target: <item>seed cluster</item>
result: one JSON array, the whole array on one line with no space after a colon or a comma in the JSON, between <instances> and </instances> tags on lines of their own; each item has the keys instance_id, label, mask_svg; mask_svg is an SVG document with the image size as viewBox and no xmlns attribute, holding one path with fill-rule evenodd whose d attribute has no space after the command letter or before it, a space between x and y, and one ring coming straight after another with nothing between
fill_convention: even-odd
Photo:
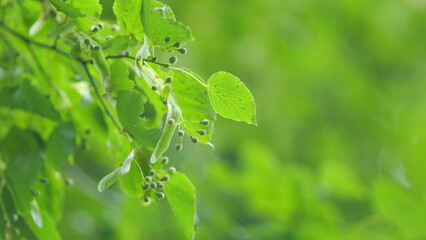
<instances>
[{"instance_id":1,"label":"seed cluster","mask_svg":"<svg viewBox=\"0 0 426 240\"><path fill-rule=\"evenodd\" d=\"M158 199L162 199L165 198L165 194L161 191L164 189L164 182L166 182L169 180L169 176L167 175L160 176L155 170L151 169L148 173L146 177L144 178L145 182L145 183L142 184L142 189L145 193L143 200L146 203L150 203L151 199L148 195L149 191L154 191L154 192ZM169 161L168 157L163 157L161 161L162 161L163 164L167 164ZM168 171L172 172L176 171L175 167L170 167Z\"/></svg>"},{"instance_id":2,"label":"seed cluster","mask_svg":"<svg viewBox=\"0 0 426 240\"><path fill-rule=\"evenodd\" d=\"M19 228L15 226L14 227L14 223L18 222L19 218L18 214L15 213L5 216L6 218L4 222L4 231L3 238L0 239L15 239L14 237L15 235L17 240L21 233L21 232ZM18 239L24 240L26 239L22 237Z\"/></svg>"}]
</instances>

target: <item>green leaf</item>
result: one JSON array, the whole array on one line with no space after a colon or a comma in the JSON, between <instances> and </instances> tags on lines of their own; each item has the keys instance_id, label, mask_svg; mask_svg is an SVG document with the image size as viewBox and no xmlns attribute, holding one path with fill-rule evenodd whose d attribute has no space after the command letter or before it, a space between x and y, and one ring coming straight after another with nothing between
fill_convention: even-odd
<instances>
[{"instance_id":1,"label":"green leaf","mask_svg":"<svg viewBox=\"0 0 426 240\"><path fill-rule=\"evenodd\" d=\"M142 7L142 22L145 32L154 45L158 46L164 49L179 49L173 45L179 42L182 47L187 41L192 41L193 37L190 29L181 22L176 21L175 16L173 12L170 7L159 1L153 0L144 0ZM167 37L168 41L165 41Z\"/></svg>"},{"instance_id":2,"label":"green leaf","mask_svg":"<svg viewBox=\"0 0 426 240\"><path fill-rule=\"evenodd\" d=\"M186 239L192 239L194 234L195 217L196 211L195 192L195 188L186 176L178 172L176 172L170 175L170 181L165 184L164 191L169 204L177 219L185 233Z\"/></svg>"},{"instance_id":3,"label":"green leaf","mask_svg":"<svg viewBox=\"0 0 426 240\"><path fill-rule=\"evenodd\" d=\"M143 28L140 16L142 4L142 0L114 0L113 10L117 18L118 23L125 32L131 36L134 37L140 41L142 41L143 33Z\"/></svg>"},{"instance_id":4,"label":"green leaf","mask_svg":"<svg viewBox=\"0 0 426 240\"><path fill-rule=\"evenodd\" d=\"M72 5L77 8L81 10L84 14L90 17L98 18L100 15L102 11L102 6L99 2L99 0L72 0Z\"/></svg>"},{"instance_id":5,"label":"green leaf","mask_svg":"<svg viewBox=\"0 0 426 240\"><path fill-rule=\"evenodd\" d=\"M114 93L115 93L122 90L132 90L134 86L134 83L128 79L129 71L129 66L122 60L117 60L112 63L110 67L111 75L111 86Z\"/></svg>"},{"instance_id":6,"label":"green leaf","mask_svg":"<svg viewBox=\"0 0 426 240\"><path fill-rule=\"evenodd\" d=\"M117 101L117 113L122 124L124 130L128 132L138 143L146 147L155 147L161 133L159 128L145 128L145 120L140 117L140 115L144 110L143 104L146 101L141 93L131 90L127 91L122 91L118 92Z\"/></svg>"},{"instance_id":7,"label":"green leaf","mask_svg":"<svg viewBox=\"0 0 426 240\"><path fill-rule=\"evenodd\" d=\"M138 43L138 42L135 38L127 36L117 36L112 38L111 38L104 41L100 43L102 49L104 53L120 55L121 54L125 54L126 52L130 52Z\"/></svg>"},{"instance_id":8,"label":"green leaf","mask_svg":"<svg viewBox=\"0 0 426 240\"><path fill-rule=\"evenodd\" d=\"M41 163L40 150L38 146L37 141L34 135L27 131L24 131L16 128L12 128L4 140L1 150L4 151L7 162L6 177L9 191L12 196L14 204L19 214L23 214L29 212L31 208L30 204L33 198L30 188L37 178L37 176Z\"/></svg>"},{"instance_id":9,"label":"green leaf","mask_svg":"<svg viewBox=\"0 0 426 240\"><path fill-rule=\"evenodd\" d=\"M38 213L40 213L40 219L42 219L43 223L42 227L37 226L32 217L28 214L24 216L24 218L25 222L37 238L41 240L47 239L52 240L60 240L61 238L56 228L55 223L52 219L46 212L42 211Z\"/></svg>"},{"instance_id":10,"label":"green leaf","mask_svg":"<svg viewBox=\"0 0 426 240\"><path fill-rule=\"evenodd\" d=\"M101 179L98 185L98 191L101 192L105 191L107 189L113 184L122 176L129 172L131 165L131 164L134 159L134 153L132 150L129 155L127 157L120 165L120 166L110 173Z\"/></svg>"},{"instance_id":11,"label":"green leaf","mask_svg":"<svg viewBox=\"0 0 426 240\"><path fill-rule=\"evenodd\" d=\"M45 164L43 170L40 172L39 177L40 179L45 178L48 180L48 183L43 183L38 181L34 184L34 188L40 190L40 196L36 199L41 209L45 210L54 220L60 220L62 215L63 207L64 187L64 183L63 178L60 173L56 171L51 167Z\"/></svg>"},{"instance_id":12,"label":"green leaf","mask_svg":"<svg viewBox=\"0 0 426 240\"><path fill-rule=\"evenodd\" d=\"M71 18L85 17L86 15L78 8L76 8L66 3L61 0L50 0L50 1L55 7L57 11L61 11L62 12L66 15Z\"/></svg>"},{"instance_id":13,"label":"green leaf","mask_svg":"<svg viewBox=\"0 0 426 240\"><path fill-rule=\"evenodd\" d=\"M211 103L216 112L225 117L237 121L242 121L251 124L257 125L256 120L256 106L252 95L246 86L235 76L229 73L223 72L218 72L211 76L208 81L208 91Z\"/></svg>"},{"instance_id":14,"label":"green leaf","mask_svg":"<svg viewBox=\"0 0 426 240\"><path fill-rule=\"evenodd\" d=\"M46 151L46 160L49 164L55 168L59 168L60 167L67 162L69 156L74 152L75 148L76 135L74 131L73 126L69 123L62 123L56 127L56 128L52 133L49 138L47 142Z\"/></svg>"},{"instance_id":15,"label":"green leaf","mask_svg":"<svg viewBox=\"0 0 426 240\"><path fill-rule=\"evenodd\" d=\"M55 121L59 121L60 119L59 113L55 110L51 102L36 88L30 84L30 81L25 79L19 86L11 88L6 88L0 89L0 106L3 106L13 108L17 108L29 111L51 119Z\"/></svg>"},{"instance_id":16,"label":"green leaf","mask_svg":"<svg viewBox=\"0 0 426 240\"><path fill-rule=\"evenodd\" d=\"M177 103L182 111L182 116L183 120L189 120L182 122L181 127L187 134L198 138L201 143L207 144L211 138L214 125L214 121L216 118L215 112L211 106L208 94L208 90L198 82L187 74L180 71L172 72L173 80L172 85L172 89L176 97ZM207 125L199 124L203 119L207 119L211 122ZM189 70L185 70L185 72L189 73L201 80L201 78ZM206 131L206 134L202 136L196 131L201 130Z\"/></svg>"},{"instance_id":17,"label":"green leaf","mask_svg":"<svg viewBox=\"0 0 426 240\"><path fill-rule=\"evenodd\" d=\"M143 196L143 191L141 187L144 181L143 180L143 176L141 172L138 167L135 159L132 163L130 167L130 169L128 173L121 177L119 183L124 192L128 195L133 196L139 197Z\"/></svg>"}]
</instances>

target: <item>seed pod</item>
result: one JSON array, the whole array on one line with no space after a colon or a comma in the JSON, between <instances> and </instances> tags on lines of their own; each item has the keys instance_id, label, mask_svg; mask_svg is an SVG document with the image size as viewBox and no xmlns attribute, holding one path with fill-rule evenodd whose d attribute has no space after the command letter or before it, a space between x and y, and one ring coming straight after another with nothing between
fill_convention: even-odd
<instances>
[{"instance_id":1,"label":"seed pod","mask_svg":"<svg viewBox=\"0 0 426 240\"><path fill-rule=\"evenodd\" d=\"M177 171L175 167L171 167L167 170L172 173Z\"/></svg>"},{"instance_id":2,"label":"seed pod","mask_svg":"<svg viewBox=\"0 0 426 240\"><path fill-rule=\"evenodd\" d=\"M150 170L148 174L150 176L154 176L155 174L155 170Z\"/></svg>"},{"instance_id":3,"label":"seed pod","mask_svg":"<svg viewBox=\"0 0 426 240\"><path fill-rule=\"evenodd\" d=\"M192 142L194 143L198 143L198 138L196 137L191 137L193 136L190 137Z\"/></svg>"},{"instance_id":4,"label":"seed pod","mask_svg":"<svg viewBox=\"0 0 426 240\"><path fill-rule=\"evenodd\" d=\"M36 190L32 190L31 192L34 197L36 197L40 196L40 191Z\"/></svg>"},{"instance_id":5,"label":"seed pod","mask_svg":"<svg viewBox=\"0 0 426 240\"><path fill-rule=\"evenodd\" d=\"M150 198L149 197L145 195L144 197L144 201L145 203L149 203L150 202Z\"/></svg>"},{"instance_id":6,"label":"seed pod","mask_svg":"<svg viewBox=\"0 0 426 240\"><path fill-rule=\"evenodd\" d=\"M95 63L95 59L91 58L90 57L89 62L90 64L94 65Z\"/></svg>"},{"instance_id":7,"label":"seed pod","mask_svg":"<svg viewBox=\"0 0 426 240\"><path fill-rule=\"evenodd\" d=\"M98 45L94 45L93 48L94 51L98 51L102 48Z\"/></svg>"},{"instance_id":8,"label":"seed pod","mask_svg":"<svg viewBox=\"0 0 426 240\"><path fill-rule=\"evenodd\" d=\"M85 38L87 39L84 39L84 43L87 45L91 44L90 43L90 39L89 38Z\"/></svg>"},{"instance_id":9,"label":"seed pod","mask_svg":"<svg viewBox=\"0 0 426 240\"><path fill-rule=\"evenodd\" d=\"M176 42L173 46L177 48L180 48L181 44L178 42Z\"/></svg>"},{"instance_id":10,"label":"seed pod","mask_svg":"<svg viewBox=\"0 0 426 240\"><path fill-rule=\"evenodd\" d=\"M148 176L146 178L145 176L145 181L150 182L152 181L152 178Z\"/></svg>"},{"instance_id":11,"label":"seed pod","mask_svg":"<svg viewBox=\"0 0 426 240\"><path fill-rule=\"evenodd\" d=\"M5 219L5 228L11 228L12 226L12 225L9 219Z\"/></svg>"},{"instance_id":12,"label":"seed pod","mask_svg":"<svg viewBox=\"0 0 426 240\"><path fill-rule=\"evenodd\" d=\"M177 63L178 59L176 56L172 56L169 60L170 65L171 64L173 64Z\"/></svg>"},{"instance_id":13,"label":"seed pod","mask_svg":"<svg viewBox=\"0 0 426 240\"><path fill-rule=\"evenodd\" d=\"M6 232L4 234L4 238L7 239L11 239L11 237L10 233Z\"/></svg>"},{"instance_id":14,"label":"seed pod","mask_svg":"<svg viewBox=\"0 0 426 240\"><path fill-rule=\"evenodd\" d=\"M175 148L177 151L181 151L183 147L181 143L178 143L175 147Z\"/></svg>"},{"instance_id":15,"label":"seed pod","mask_svg":"<svg viewBox=\"0 0 426 240\"><path fill-rule=\"evenodd\" d=\"M203 125L208 125L209 124L209 120L207 119L205 119L199 122Z\"/></svg>"},{"instance_id":16,"label":"seed pod","mask_svg":"<svg viewBox=\"0 0 426 240\"><path fill-rule=\"evenodd\" d=\"M44 177L39 180L39 181L44 184L47 184L49 181L50 180L46 177Z\"/></svg>"},{"instance_id":17,"label":"seed pod","mask_svg":"<svg viewBox=\"0 0 426 240\"><path fill-rule=\"evenodd\" d=\"M173 125L175 124L175 120L171 118L168 120L168 124Z\"/></svg>"},{"instance_id":18,"label":"seed pod","mask_svg":"<svg viewBox=\"0 0 426 240\"><path fill-rule=\"evenodd\" d=\"M199 130L196 132L202 136L204 136L206 133L206 131L204 130Z\"/></svg>"},{"instance_id":19,"label":"seed pod","mask_svg":"<svg viewBox=\"0 0 426 240\"><path fill-rule=\"evenodd\" d=\"M163 98L162 101L165 106L167 103L167 99Z\"/></svg>"},{"instance_id":20,"label":"seed pod","mask_svg":"<svg viewBox=\"0 0 426 240\"><path fill-rule=\"evenodd\" d=\"M119 25L115 24L111 25L112 32L113 31L120 31L120 29Z\"/></svg>"},{"instance_id":21,"label":"seed pod","mask_svg":"<svg viewBox=\"0 0 426 240\"><path fill-rule=\"evenodd\" d=\"M74 185L74 180L71 178L67 178L65 181L66 185L70 186Z\"/></svg>"},{"instance_id":22,"label":"seed pod","mask_svg":"<svg viewBox=\"0 0 426 240\"><path fill-rule=\"evenodd\" d=\"M92 26L90 30L91 32L95 33L99 31L101 29L97 26Z\"/></svg>"},{"instance_id":23,"label":"seed pod","mask_svg":"<svg viewBox=\"0 0 426 240\"><path fill-rule=\"evenodd\" d=\"M114 38L115 37L111 35L107 35L109 36L106 36L106 40L109 40Z\"/></svg>"},{"instance_id":24,"label":"seed pod","mask_svg":"<svg viewBox=\"0 0 426 240\"><path fill-rule=\"evenodd\" d=\"M157 192L156 194L159 199L164 199L165 198L165 194L162 192Z\"/></svg>"},{"instance_id":25,"label":"seed pod","mask_svg":"<svg viewBox=\"0 0 426 240\"><path fill-rule=\"evenodd\" d=\"M13 214L12 215L12 220L15 222L19 220L19 215L15 213Z\"/></svg>"},{"instance_id":26,"label":"seed pod","mask_svg":"<svg viewBox=\"0 0 426 240\"><path fill-rule=\"evenodd\" d=\"M159 189L163 189L164 188L164 184L160 182L157 182L157 188Z\"/></svg>"},{"instance_id":27,"label":"seed pod","mask_svg":"<svg viewBox=\"0 0 426 240\"><path fill-rule=\"evenodd\" d=\"M187 49L185 48L180 48L182 49L178 49L178 53L179 52L184 55L187 54Z\"/></svg>"},{"instance_id":28,"label":"seed pod","mask_svg":"<svg viewBox=\"0 0 426 240\"><path fill-rule=\"evenodd\" d=\"M170 38L168 37L167 36L164 40L166 44L167 43L170 42Z\"/></svg>"},{"instance_id":29,"label":"seed pod","mask_svg":"<svg viewBox=\"0 0 426 240\"><path fill-rule=\"evenodd\" d=\"M173 77L169 76L166 78L165 84L166 83L171 83L173 81Z\"/></svg>"},{"instance_id":30,"label":"seed pod","mask_svg":"<svg viewBox=\"0 0 426 240\"><path fill-rule=\"evenodd\" d=\"M178 134L180 137L184 136L185 133L184 130L180 130L179 129Z\"/></svg>"},{"instance_id":31,"label":"seed pod","mask_svg":"<svg viewBox=\"0 0 426 240\"><path fill-rule=\"evenodd\" d=\"M168 164L169 162L169 158L165 156L163 156L161 161L162 161L163 164Z\"/></svg>"},{"instance_id":32,"label":"seed pod","mask_svg":"<svg viewBox=\"0 0 426 240\"><path fill-rule=\"evenodd\" d=\"M151 188L154 189L158 186L157 185L155 182L151 182L150 185Z\"/></svg>"},{"instance_id":33,"label":"seed pod","mask_svg":"<svg viewBox=\"0 0 426 240\"><path fill-rule=\"evenodd\" d=\"M164 175L160 180L161 181L169 181L170 177L168 175Z\"/></svg>"},{"instance_id":34,"label":"seed pod","mask_svg":"<svg viewBox=\"0 0 426 240\"><path fill-rule=\"evenodd\" d=\"M150 88L154 91L158 90L157 89L157 86L155 85L154 85Z\"/></svg>"},{"instance_id":35,"label":"seed pod","mask_svg":"<svg viewBox=\"0 0 426 240\"><path fill-rule=\"evenodd\" d=\"M19 228L14 228L14 231L15 235L20 235L20 231Z\"/></svg>"},{"instance_id":36,"label":"seed pod","mask_svg":"<svg viewBox=\"0 0 426 240\"><path fill-rule=\"evenodd\" d=\"M98 29L102 29L104 26L104 24L103 23L98 23L98 25L96 25L100 28Z\"/></svg>"},{"instance_id":37,"label":"seed pod","mask_svg":"<svg viewBox=\"0 0 426 240\"><path fill-rule=\"evenodd\" d=\"M145 183L142 185L142 189L145 191L148 191L150 188L150 184L149 183Z\"/></svg>"}]
</instances>

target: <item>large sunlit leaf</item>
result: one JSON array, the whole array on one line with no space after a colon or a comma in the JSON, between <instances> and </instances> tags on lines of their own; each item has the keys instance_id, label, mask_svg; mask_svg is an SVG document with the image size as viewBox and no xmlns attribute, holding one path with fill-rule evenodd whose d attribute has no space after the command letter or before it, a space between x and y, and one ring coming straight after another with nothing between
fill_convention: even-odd
<instances>
[{"instance_id":1,"label":"large sunlit leaf","mask_svg":"<svg viewBox=\"0 0 426 240\"><path fill-rule=\"evenodd\" d=\"M253 96L241 80L232 74L224 72L218 72L211 76L208 81L208 91L211 103L216 112L224 117L237 121L242 121L251 124L257 125L256 120L256 108Z\"/></svg>"},{"instance_id":2,"label":"large sunlit leaf","mask_svg":"<svg viewBox=\"0 0 426 240\"><path fill-rule=\"evenodd\" d=\"M141 15L142 0L114 0L113 10L117 18L117 22L121 27L124 32L133 37L134 37L140 41L142 41L143 37L143 28L141 19L140 15Z\"/></svg>"},{"instance_id":3,"label":"large sunlit leaf","mask_svg":"<svg viewBox=\"0 0 426 240\"><path fill-rule=\"evenodd\" d=\"M179 71L170 72L171 76L173 76L172 89L176 97L177 103L182 110L182 115L183 121L180 126L187 134L198 138L201 143L207 144L211 137L214 125L214 121L216 118L215 112L211 106L208 94L208 90L196 80L188 74L190 74L201 80L199 76L189 70L185 70L187 73ZM200 122L205 119L209 120L209 124L201 124ZM200 130L207 131L204 135L200 134Z\"/></svg>"}]
</instances>

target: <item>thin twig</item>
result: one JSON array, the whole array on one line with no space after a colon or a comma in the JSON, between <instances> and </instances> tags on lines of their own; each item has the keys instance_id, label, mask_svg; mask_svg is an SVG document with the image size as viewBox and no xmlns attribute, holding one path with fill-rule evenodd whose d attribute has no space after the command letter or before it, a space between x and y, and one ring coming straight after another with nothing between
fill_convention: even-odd
<instances>
[{"instance_id":1,"label":"thin twig","mask_svg":"<svg viewBox=\"0 0 426 240\"><path fill-rule=\"evenodd\" d=\"M87 75L91 84L94 89L96 95L99 100L100 101L103 108L106 113L110 118L114 124L118 129L121 132L119 133L123 133L123 129L115 119L111 112L110 112L103 99L98 89L92 76L91 75L87 66L85 63L82 63L83 68L84 68Z\"/></svg>"},{"instance_id":2,"label":"thin twig","mask_svg":"<svg viewBox=\"0 0 426 240\"><path fill-rule=\"evenodd\" d=\"M134 59L136 58L129 55L109 55L111 56L106 56L106 59L112 59L127 58L135 60Z\"/></svg>"},{"instance_id":3,"label":"thin twig","mask_svg":"<svg viewBox=\"0 0 426 240\"><path fill-rule=\"evenodd\" d=\"M2 21L0 21L0 26L7 30L9 33L19 38L23 41L37 46L55 51L60 54L67 57L70 57L70 55L66 52L64 50L57 48L59 47L49 45L35 41L17 32L13 29L7 25ZM82 63L86 63L87 62L79 57L77 57L74 59Z\"/></svg>"}]
</instances>

